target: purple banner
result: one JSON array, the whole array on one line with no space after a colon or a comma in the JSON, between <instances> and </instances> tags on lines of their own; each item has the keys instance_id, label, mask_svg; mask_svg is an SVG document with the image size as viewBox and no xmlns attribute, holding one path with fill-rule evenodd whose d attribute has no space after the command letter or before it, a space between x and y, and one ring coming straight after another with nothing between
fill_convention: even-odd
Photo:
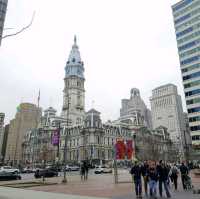
<instances>
[{"instance_id":1,"label":"purple banner","mask_svg":"<svg viewBox=\"0 0 200 199\"><path fill-rule=\"evenodd\" d=\"M57 130L55 130L52 134L52 144L54 145L58 145L59 144L60 136L58 128Z\"/></svg>"}]
</instances>

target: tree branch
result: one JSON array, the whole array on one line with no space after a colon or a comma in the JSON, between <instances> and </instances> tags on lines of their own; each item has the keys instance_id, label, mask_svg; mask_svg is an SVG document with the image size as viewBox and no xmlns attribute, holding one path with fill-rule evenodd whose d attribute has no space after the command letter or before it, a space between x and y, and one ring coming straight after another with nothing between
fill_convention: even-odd
<instances>
[{"instance_id":1,"label":"tree branch","mask_svg":"<svg viewBox=\"0 0 200 199\"><path fill-rule=\"evenodd\" d=\"M18 31L14 33L3 36L2 39L4 39L8 37L15 36L21 33L27 29L32 25L35 15L35 11L34 10L32 17L32 18L29 24Z\"/></svg>"}]
</instances>

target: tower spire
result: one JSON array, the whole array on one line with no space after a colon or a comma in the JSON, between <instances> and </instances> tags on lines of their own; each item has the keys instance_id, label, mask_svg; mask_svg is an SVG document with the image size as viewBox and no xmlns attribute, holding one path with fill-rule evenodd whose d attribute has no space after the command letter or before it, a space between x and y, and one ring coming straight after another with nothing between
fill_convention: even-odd
<instances>
[{"instance_id":1,"label":"tower spire","mask_svg":"<svg viewBox=\"0 0 200 199\"><path fill-rule=\"evenodd\" d=\"M74 37L74 45L77 45L77 38L75 34Z\"/></svg>"}]
</instances>

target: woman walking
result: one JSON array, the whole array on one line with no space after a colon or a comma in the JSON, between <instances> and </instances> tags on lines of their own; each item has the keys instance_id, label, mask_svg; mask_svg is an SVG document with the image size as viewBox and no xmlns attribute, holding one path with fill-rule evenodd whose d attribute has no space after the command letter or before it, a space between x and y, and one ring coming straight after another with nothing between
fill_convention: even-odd
<instances>
[{"instance_id":1,"label":"woman walking","mask_svg":"<svg viewBox=\"0 0 200 199\"><path fill-rule=\"evenodd\" d=\"M169 174L172 182L174 184L175 190L177 190L177 186L178 174L179 172L177 166L176 168L176 164L175 163L171 169Z\"/></svg>"}]
</instances>

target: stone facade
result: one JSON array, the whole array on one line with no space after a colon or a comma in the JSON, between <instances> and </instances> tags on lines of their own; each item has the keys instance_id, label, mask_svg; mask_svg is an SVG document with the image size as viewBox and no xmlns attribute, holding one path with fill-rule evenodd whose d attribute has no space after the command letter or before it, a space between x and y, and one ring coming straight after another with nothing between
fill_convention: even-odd
<instances>
[{"instance_id":1,"label":"stone facade","mask_svg":"<svg viewBox=\"0 0 200 199\"><path fill-rule=\"evenodd\" d=\"M149 128L150 129L152 129L152 123L151 112L146 106L140 95L140 91L136 88L133 88L132 90L131 88L130 99L122 99L122 103L121 101L122 106L120 110L120 116L119 121L123 122L124 123L135 125L145 126Z\"/></svg>"},{"instance_id":2,"label":"stone facade","mask_svg":"<svg viewBox=\"0 0 200 199\"><path fill-rule=\"evenodd\" d=\"M21 162L22 160L22 141L24 136L27 131L33 128L36 128L40 119L41 111L36 105L28 103L23 103L19 105L18 110L16 114L15 119L11 120L10 123L8 137L6 151L5 161L8 162L12 162L12 164L17 164Z\"/></svg>"},{"instance_id":3,"label":"stone facade","mask_svg":"<svg viewBox=\"0 0 200 199\"><path fill-rule=\"evenodd\" d=\"M58 127L56 123L49 123L49 126L40 126L40 128L33 130L27 132L24 138L23 145L23 163L30 163L41 164L43 160L49 163L54 163L57 161L64 163L64 150L66 149L66 158L68 164L72 163L76 164L86 160L90 162L91 165L108 163L112 163L114 157L115 145L117 139L132 140L135 146L136 156L139 160L149 159L156 160L162 159L167 160L177 159L175 157L176 152L170 139L166 128L160 127L153 131L148 130L148 128L134 126L123 123L111 123L113 122L102 123L100 113L94 109L92 109L86 113L83 125L70 126L66 126L65 121L60 123ZM58 129L60 133L60 138L59 147L52 144L52 135ZM59 148L59 156L57 154ZM66 148L65 147L65 140L66 142Z\"/></svg>"},{"instance_id":4,"label":"stone facade","mask_svg":"<svg viewBox=\"0 0 200 199\"><path fill-rule=\"evenodd\" d=\"M61 117L68 119L68 125L80 125L83 123L85 111L85 97L84 80L85 82L84 73L84 64L81 60L79 49L76 42L76 36L74 39L74 43L67 62L66 64L65 71L65 79L64 77L65 86L63 92L63 105Z\"/></svg>"}]
</instances>

